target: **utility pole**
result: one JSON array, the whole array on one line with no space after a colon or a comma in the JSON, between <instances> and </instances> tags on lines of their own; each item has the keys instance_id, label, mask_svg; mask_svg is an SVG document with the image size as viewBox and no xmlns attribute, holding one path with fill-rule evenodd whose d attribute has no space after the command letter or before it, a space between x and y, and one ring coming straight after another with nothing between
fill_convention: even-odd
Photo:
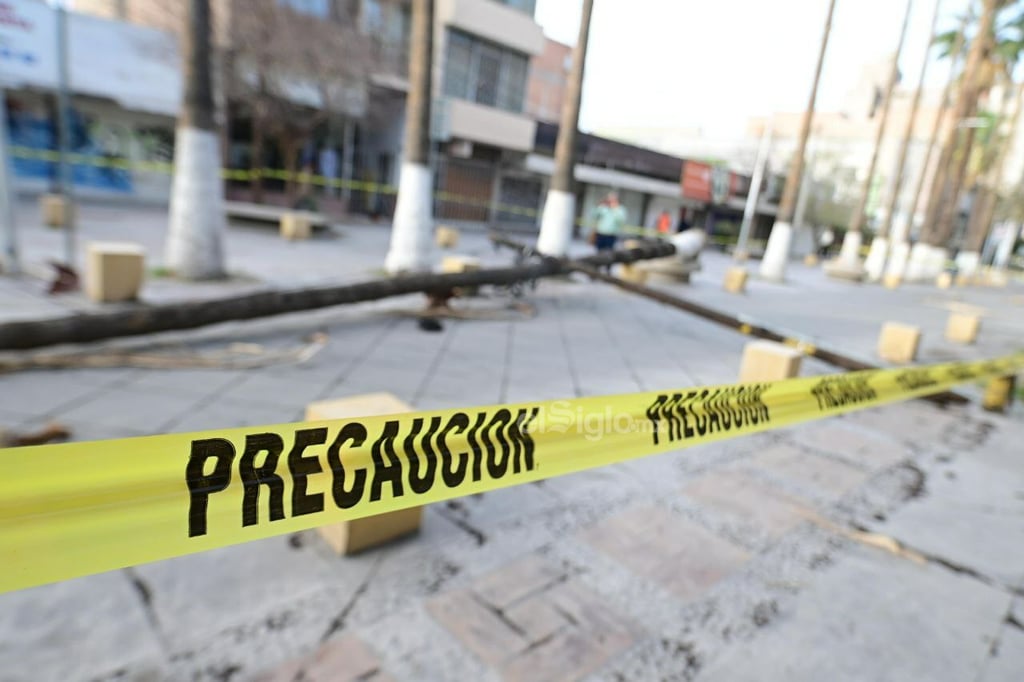
<instances>
[{"instance_id":1,"label":"utility pole","mask_svg":"<svg viewBox=\"0 0 1024 682\"><path fill-rule=\"evenodd\" d=\"M748 247L749 237L756 214L757 203L759 199L773 134L773 118L770 118L766 124L761 137L750 186L748 190L743 216L734 255L734 260L743 261L748 257Z\"/></svg>"},{"instance_id":2,"label":"utility pole","mask_svg":"<svg viewBox=\"0 0 1024 682\"><path fill-rule=\"evenodd\" d=\"M896 84L899 77L899 59L905 39L912 7L912 0L907 0L905 12L897 46L886 84L884 99L876 133L873 150L857 203L845 236L839 256L836 261L825 267L826 274L846 279L860 279L865 274L859 254L863 239L862 233L866 217L867 205L874 182L875 171L883 142Z\"/></svg>"},{"instance_id":3,"label":"utility pole","mask_svg":"<svg viewBox=\"0 0 1024 682\"><path fill-rule=\"evenodd\" d=\"M430 166L430 135L432 84L434 0L412 0L412 30L409 60L409 78L410 88L407 100L403 156L389 251L385 260L385 269L392 274L426 270L429 266L429 255L432 226L432 176Z\"/></svg>"},{"instance_id":4,"label":"utility pole","mask_svg":"<svg viewBox=\"0 0 1024 682\"><path fill-rule=\"evenodd\" d=\"M903 230L898 234L893 234L892 230L899 207L899 200L903 185L907 159L926 78L928 63L928 57L936 36L936 29L941 0L936 0L933 10L929 33L929 40L900 145L893 175L891 192L885 214L884 223L871 243L871 249L865 264L866 273L869 280L874 281L881 279L889 257L890 243L904 245L907 238L907 230Z\"/></svg>"},{"instance_id":5,"label":"utility pole","mask_svg":"<svg viewBox=\"0 0 1024 682\"><path fill-rule=\"evenodd\" d=\"M797 145L790 167L776 219L772 228L760 268L760 274L765 279L779 281L784 279L789 256L792 237L792 225L797 195L801 183L805 151L810 133L815 106L817 92L827 47L836 0L830 0L807 108L804 113Z\"/></svg>"},{"instance_id":6,"label":"utility pole","mask_svg":"<svg viewBox=\"0 0 1024 682\"><path fill-rule=\"evenodd\" d=\"M225 273L223 245L224 219L220 140L216 130L211 61L211 13L209 0L188 0L186 25L183 34L183 48L185 91L184 103L176 130L174 171L165 261L178 277L197 280L223 277Z\"/></svg>"},{"instance_id":7,"label":"utility pole","mask_svg":"<svg viewBox=\"0 0 1024 682\"><path fill-rule=\"evenodd\" d=\"M575 195L573 191L573 176L575 161L575 151L586 56L593 5L593 0L583 0L582 11L578 40L573 52L572 66L564 100L555 152L555 167L545 201L537 247L540 252L546 255L560 257L566 254L571 236L575 213Z\"/></svg>"},{"instance_id":8,"label":"utility pole","mask_svg":"<svg viewBox=\"0 0 1024 682\"><path fill-rule=\"evenodd\" d=\"M11 166L8 147L8 129L6 113L6 100L4 88L0 87L0 228L2 243L0 250L0 271L6 274L18 274L20 270L14 210L15 195L13 189Z\"/></svg>"},{"instance_id":9,"label":"utility pole","mask_svg":"<svg viewBox=\"0 0 1024 682\"><path fill-rule=\"evenodd\" d=\"M73 167L68 157L70 150L70 119L71 113L68 52L68 20L63 0L56 6L58 77L58 142L59 190L63 203L61 214L63 219L64 247L64 260L67 267L75 269L75 218L73 176Z\"/></svg>"}]
</instances>

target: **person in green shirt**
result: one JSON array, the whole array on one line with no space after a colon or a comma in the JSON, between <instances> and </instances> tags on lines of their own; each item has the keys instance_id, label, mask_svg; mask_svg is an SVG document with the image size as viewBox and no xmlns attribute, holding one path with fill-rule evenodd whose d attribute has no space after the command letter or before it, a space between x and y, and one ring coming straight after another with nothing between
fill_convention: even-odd
<instances>
[{"instance_id":1,"label":"person in green shirt","mask_svg":"<svg viewBox=\"0 0 1024 682\"><path fill-rule=\"evenodd\" d=\"M594 244L598 251L614 249L618 237L625 227L627 216L626 210L619 202L618 195L614 192L609 192L605 199L597 206L593 213L594 237Z\"/></svg>"}]
</instances>

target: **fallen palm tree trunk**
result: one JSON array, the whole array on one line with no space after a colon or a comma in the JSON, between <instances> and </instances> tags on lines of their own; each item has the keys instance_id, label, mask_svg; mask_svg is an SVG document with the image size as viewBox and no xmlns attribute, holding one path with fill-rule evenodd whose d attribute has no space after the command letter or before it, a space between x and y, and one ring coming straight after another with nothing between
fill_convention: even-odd
<instances>
[{"instance_id":1,"label":"fallen palm tree trunk","mask_svg":"<svg viewBox=\"0 0 1024 682\"><path fill-rule=\"evenodd\" d=\"M614 285L620 288L733 329L745 335L798 347L807 355L849 371L879 369L879 367L800 339L788 336L753 322L665 292L618 278L604 272L583 260L565 262L566 266L574 271L583 273L594 279ZM950 391L946 391L921 398L940 404L963 404L969 401L963 396ZM491 239L496 245L517 249L522 256L535 255L529 247L499 234L492 234Z\"/></svg>"},{"instance_id":2,"label":"fallen palm tree trunk","mask_svg":"<svg viewBox=\"0 0 1024 682\"><path fill-rule=\"evenodd\" d=\"M85 313L54 319L0 323L0 350L19 350L69 343L84 343L119 337L195 328L228 321L245 320L347 304L367 302L395 296L420 293L439 299L447 298L455 288L486 286L509 286L541 278L569 274L574 262L587 267L598 267L663 257L675 253L675 247L666 243L652 243L642 247L603 253L576 261L546 259L505 268L483 269L471 272L438 274L424 273L358 283L287 290L272 290L231 297L154 305L139 304L130 308L107 312Z\"/></svg>"}]
</instances>

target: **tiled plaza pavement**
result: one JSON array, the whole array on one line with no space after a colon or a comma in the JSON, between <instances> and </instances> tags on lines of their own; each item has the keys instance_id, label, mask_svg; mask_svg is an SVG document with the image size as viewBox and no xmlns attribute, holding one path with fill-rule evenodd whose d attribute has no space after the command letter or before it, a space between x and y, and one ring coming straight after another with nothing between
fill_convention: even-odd
<instances>
[{"instance_id":1,"label":"tiled plaza pavement","mask_svg":"<svg viewBox=\"0 0 1024 682\"><path fill-rule=\"evenodd\" d=\"M1021 409L1005 417L915 401L430 506L419 535L355 557L336 558L311 531L0 596L0 681L43 680L778 680L1019 680L1024 660L1024 427ZM601 285L547 280L525 298L536 306L535 318L504 310L505 297L475 304L508 319L445 321L443 333L421 332L408 314L423 303L414 297L162 336L161 346L216 350L238 340L277 350L296 347L311 331L327 331L329 344L308 363L251 370L80 369L0 375L0 427L30 428L58 418L81 440L292 421L314 400L385 390L421 409L596 395L734 381L744 337ZM806 335L856 355L871 357L880 320L895 319L923 326L922 361L992 356L1020 348L1024 325L1021 288L938 291L921 285L894 292L826 280L819 271L793 265L786 285L752 280L745 296L728 296L719 287L728 258L708 252L702 272L680 294ZM340 237L286 245L257 227L230 230L231 269L249 276L227 284L187 285L157 279L143 293L151 301L372 276L386 249L386 226L352 226ZM96 207L83 210L83 238L136 239L159 254L164 217L159 211ZM0 319L53 315L92 306L77 298L41 301L35 282L0 280ZM941 338L949 307L964 302L986 309L982 337L974 347L953 346ZM25 230L25 253L38 263L60 248L58 232ZM480 234L466 234L458 250L502 263ZM138 339L112 345L152 349L155 340ZM831 371L826 365L805 361L804 374Z\"/></svg>"},{"instance_id":2,"label":"tiled plaza pavement","mask_svg":"<svg viewBox=\"0 0 1024 682\"><path fill-rule=\"evenodd\" d=\"M1005 417L914 402L678 452L430 506L419 535L354 557L336 558L312 531L0 595L0 680L737 680L1017 680L1024 661L1024 457L1021 413ZM0 375L0 418L6 426L27 427L58 418L83 439L290 421L312 400L384 390L423 409L601 394L734 381L744 337L594 283L554 281L528 296L538 313L531 319L445 321L443 333L420 332L412 318L397 313L420 305L416 298L214 328L169 339L210 349L240 340L285 349L321 328L329 334L328 347L306 364L251 370L69 370ZM896 538L908 551L892 552L866 532ZM808 362L804 373L828 371L825 365Z\"/></svg>"}]
</instances>

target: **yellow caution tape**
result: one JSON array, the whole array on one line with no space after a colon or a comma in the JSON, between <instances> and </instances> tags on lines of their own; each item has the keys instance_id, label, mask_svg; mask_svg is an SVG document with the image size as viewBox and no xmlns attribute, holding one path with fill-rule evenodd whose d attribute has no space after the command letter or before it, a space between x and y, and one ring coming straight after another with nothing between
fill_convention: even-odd
<instances>
[{"instance_id":1,"label":"yellow caution tape","mask_svg":"<svg viewBox=\"0 0 1024 682\"><path fill-rule=\"evenodd\" d=\"M341 420L239 428L104 441L0 450L0 592L13 590L526 483L649 455L766 430L937 392L962 382L1011 374L1024 366L1024 353L997 360L858 372L761 383L728 385Z\"/></svg>"}]
</instances>

